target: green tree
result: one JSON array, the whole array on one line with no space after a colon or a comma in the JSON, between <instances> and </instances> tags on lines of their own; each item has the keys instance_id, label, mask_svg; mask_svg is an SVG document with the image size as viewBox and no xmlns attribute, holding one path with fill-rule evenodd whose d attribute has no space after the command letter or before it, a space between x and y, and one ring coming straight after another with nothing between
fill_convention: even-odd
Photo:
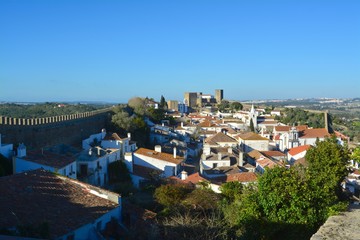
<instances>
[{"instance_id":1,"label":"green tree","mask_svg":"<svg viewBox=\"0 0 360 240\"><path fill-rule=\"evenodd\" d=\"M227 182L221 185L221 193L228 202L232 202L236 199L240 198L241 195L244 187L243 188L243 184L237 181L233 181L231 182Z\"/></svg>"},{"instance_id":2,"label":"green tree","mask_svg":"<svg viewBox=\"0 0 360 240\"><path fill-rule=\"evenodd\" d=\"M243 109L243 105L239 102L233 102L230 104L230 108L233 110L238 111Z\"/></svg>"},{"instance_id":3,"label":"green tree","mask_svg":"<svg viewBox=\"0 0 360 240\"><path fill-rule=\"evenodd\" d=\"M163 95L161 95L160 101L159 108L163 109L167 109L168 108L167 103Z\"/></svg>"},{"instance_id":4,"label":"green tree","mask_svg":"<svg viewBox=\"0 0 360 240\"><path fill-rule=\"evenodd\" d=\"M132 97L134 98L129 99L128 104L128 106L132 108L137 115L141 116L145 115L146 111L146 102L144 98L136 97Z\"/></svg>"},{"instance_id":5,"label":"green tree","mask_svg":"<svg viewBox=\"0 0 360 240\"><path fill-rule=\"evenodd\" d=\"M205 189L197 188L187 195L184 201L183 200L183 204L189 206L194 209L198 209L199 208L204 210L209 209L215 209L217 208L217 204L220 199L220 195L216 193L210 189Z\"/></svg>"},{"instance_id":6,"label":"green tree","mask_svg":"<svg viewBox=\"0 0 360 240\"><path fill-rule=\"evenodd\" d=\"M360 147L356 147L353 151L351 155L351 159L359 163L360 163Z\"/></svg>"},{"instance_id":7,"label":"green tree","mask_svg":"<svg viewBox=\"0 0 360 240\"><path fill-rule=\"evenodd\" d=\"M191 190L192 189L188 186L190 185L182 184L174 184L176 185L171 184L167 184L159 187L155 190L155 194L154 195L157 202L164 206L169 208L176 205L180 204L181 202Z\"/></svg>"},{"instance_id":8,"label":"green tree","mask_svg":"<svg viewBox=\"0 0 360 240\"><path fill-rule=\"evenodd\" d=\"M123 111L120 111L116 113L112 116L112 123L117 127L125 130L126 131L130 131L132 126L132 119L127 112Z\"/></svg>"},{"instance_id":9,"label":"green tree","mask_svg":"<svg viewBox=\"0 0 360 240\"><path fill-rule=\"evenodd\" d=\"M128 170L124 162L120 161L117 161L110 163L108 167L109 181L110 185L111 184L122 182L131 181L131 178Z\"/></svg>"},{"instance_id":10,"label":"green tree","mask_svg":"<svg viewBox=\"0 0 360 240\"><path fill-rule=\"evenodd\" d=\"M341 207L342 190L340 185L349 172L346 165L349 163L349 154L348 149L338 144L335 137L325 139L325 141L317 141L316 146L307 150L306 159L309 164L307 172L307 176L310 188L310 192L312 193L312 205L316 207L318 218L323 221L326 220L329 215L333 214L333 209L335 209L339 206Z\"/></svg>"}]
</instances>

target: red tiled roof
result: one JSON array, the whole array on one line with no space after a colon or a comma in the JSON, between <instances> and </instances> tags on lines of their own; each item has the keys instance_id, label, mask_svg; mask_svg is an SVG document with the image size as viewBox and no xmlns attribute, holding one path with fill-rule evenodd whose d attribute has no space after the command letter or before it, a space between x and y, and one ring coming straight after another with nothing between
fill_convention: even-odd
<instances>
[{"instance_id":1,"label":"red tiled roof","mask_svg":"<svg viewBox=\"0 0 360 240\"><path fill-rule=\"evenodd\" d=\"M284 132L290 131L291 127L292 126L275 126L275 130L277 131ZM298 131L302 131L308 128L308 126L306 125L298 125L300 126L296 126L296 130Z\"/></svg>"},{"instance_id":2,"label":"red tiled roof","mask_svg":"<svg viewBox=\"0 0 360 240\"><path fill-rule=\"evenodd\" d=\"M261 153L267 156L272 157L280 157L278 156L282 157L286 156L285 154L279 151L261 151Z\"/></svg>"},{"instance_id":3,"label":"red tiled roof","mask_svg":"<svg viewBox=\"0 0 360 240\"><path fill-rule=\"evenodd\" d=\"M198 124L199 127L204 127L202 128L209 127L214 127L217 125L208 120L206 120Z\"/></svg>"},{"instance_id":4,"label":"red tiled roof","mask_svg":"<svg viewBox=\"0 0 360 240\"><path fill-rule=\"evenodd\" d=\"M300 138L324 138L330 135L327 130L328 129L322 128L316 128L312 129L306 129L302 131L301 131L299 135L301 135Z\"/></svg>"},{"instance_id":5,"label":"red tiled roof","mask_svg":"<svg viewBox=\"0 0 360 240\"><path fill-rule=\"evenodd\" d=\"M45 151L28 151L26 156L22 158L22 159L33 162L43 165L52 167L57 168L61 168L66 166L76 161L76 159L72 157L62 155L47 151L43 150Z\"/></svg>"},{"instance_id":6,"label":"red tiled roof","mask_svg":"<svg viewBox=\"0 0 360 240\"><path fill-rule=\"evenodd\" d=\"M160 160L165 161L176 164L177 165L184 161L184 158L179 156L176 156L176 158L174 158L173 154L163 153L164 152L159 152L149 149L144 148L140 148L135 151L135 154L137 154L149 157Z\"/></svg>"},{"instance_id":7,"label":"red tiled roof","mask_svg":"<svg viewBox=\"0 0 360 240\"><path fill-rule=\"evenodd\" d=\"M221 132L216 133L216 134L205 139L205 143L207 143L215 145L220 142L237 143L237 141L231 137Z\"/></svg>"},{"instance_id":8,"label":"red tiled roof","mask_svg":"<svg viewBox=\"0 0 360 240\"><path fill-rule=\"evenodd\" d=\"M44 223L49 224L49 234L51 239L55 239L94 221L110 211L119 206L116 203L92 194L90 190L95 190L99 192L106 193L106 191L78 181L59 176L44 170L39 169L32 171L26 172L0 178L0 187L1 191L0 198L0 226L5 229L17 226L20 222L23 226L39 226Z\"/></svg>"},{"instance_id":9,"label":"red tiled roof","mask_svg":"<svg viewBox=\"0 0 360 240\"><path fill-rule=\"evenodd\" d=\"M306 151L312 146L308 145L303 145L301 146L292 148L287 152L292 156L296 155L304 151Z\"/></svg>"},{"instance_id":10,"label":"red tiled roof","mask_svg":"<svg viewBox=\"0 0 360 240\"><path fill-rule=\"evenodd\" d=\"M116 133L107 133L104 138L104 140L124 140Z\"/></svg>"},{"instance_id":11,"label":"red tiled roof","mask_svg":"<svg viewBox=\"0 0 360 240\"><path fill-rule=\"evenodd\" d=\"M290 126L275 126L275 130L277 131L281 131L285 132L286 130L286 132L290 130Z\"/></svg>"},{"instance_id":12,"label":"red tiled roof","mask_svg":"<svg viewBox=\"0 0 360 240\"><path fill-rule=\"evenodd\" d=\"M253 182L257 181L257 175L253 172L243 172L239 173L231 174L227 175L226 182L238 181L241 182Z\"/></svg>"},{"instance_id":13,"label":"red tiled roof","mask_svg":"<svg viewBox=\"0 0 360 240\"><path fill-rule=\"evenodd\" d=\"M243 140L265 140L269 141L269 139L265 138L258 134L252 132L248 132L248 133L239 134L234 137L236 137Z\"/></svg>"},{"instance_id":14,"label":"red tiled roof","mask_svg":"<svg viewBox=\"0 0 360 240\"><path fill-rule=\"evenodd\" d=\"M263 168L267 167L269 168L273 168L277 166L279 166L281 165L267 158L263 159L259 159L255 161Z\"/></svg>"},{"instance_id":15,"label":"red tiled roof","mask_svg":"<svg viewBox=\"0 0 360 240\"><path fill-rule=\"evenodd\" d=\"M182 180L186 183L190 183L190 182L194 184L196 184L203 181L207 181L208 180L200 176L200 175L197 171L197 173L192 174L188 176L185 180Z\"/></svg>"},{"instance_id":16,"label":"red tiled roof","mask_svg":"<svg viewBox=\"0 0 360 240\"><path fill-rule=\"evenodd\" d=\"M258 159L262 156L263 156L260 151L256 150L253 150L248 153L247 154L248 156L256 160L257 159Z\"/></svg>"}]
</instances>

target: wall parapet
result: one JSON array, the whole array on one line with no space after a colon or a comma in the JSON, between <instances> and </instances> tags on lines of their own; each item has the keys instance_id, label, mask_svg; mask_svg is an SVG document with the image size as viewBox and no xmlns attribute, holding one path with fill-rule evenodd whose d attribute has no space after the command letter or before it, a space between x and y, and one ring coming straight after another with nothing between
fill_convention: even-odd
<instances>
[{"instance_id":1,"label":"wall parapet","mask_svg":"<svg viewBox=\"0 0 360 240\"><path fill-rule=\"evenodd\" d=\"M49 117L35 118L16 118L4 116L0 116L0 125L5 125L24 126L45 125L45 124L58 123L74 120L84 118L86 118L109 112L113 109L111 108L104 108L106 109L101 109L88 112L78 113L67 115L53 116Z\"/></svg>"}]
</instances>

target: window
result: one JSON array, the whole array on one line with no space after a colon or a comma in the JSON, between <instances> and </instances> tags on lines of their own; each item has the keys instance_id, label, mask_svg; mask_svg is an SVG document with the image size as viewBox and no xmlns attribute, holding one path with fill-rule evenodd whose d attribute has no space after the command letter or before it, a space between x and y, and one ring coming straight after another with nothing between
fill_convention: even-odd
<instances>
[{"instance_id":1,"label":"window","mask_svg":"<svg viewBox=\"0 0 360 240\"><path fill-rule=\"evenodd\" d=\"M219 165L217 163L213 163L213 168L215 168Z\"/></svg>"}]
</instances>

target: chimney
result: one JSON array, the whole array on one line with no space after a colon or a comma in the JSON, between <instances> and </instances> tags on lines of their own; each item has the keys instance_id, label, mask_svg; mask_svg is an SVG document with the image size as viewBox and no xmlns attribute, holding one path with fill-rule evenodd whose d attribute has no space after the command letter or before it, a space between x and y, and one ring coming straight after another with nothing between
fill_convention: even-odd
<instances>
[{"instance_id":1,"label":"chimney","mask_svg":"<svg viewBox=\"0 0 360 240\"><path fill-rule=\"evenodd\" d=\"M131 137L131 133L129 133L131 132L127 133L127 137L128 137L130 141Z\"/></svg>"},{"instance_id":2,"label":"chimney","mask_svg":"<svg viewBox=\"0 0 360 240\"><path fill-rule=\"evenodd\" d=\"M101 154L101 150L98 146L97 151L98 156L102 155Z\"/></svg>"},{"instance_id":3,"label":"chimney","mask_svg":"<svg viewBox=\"0 0 360 240\"><path fill-rule=\"evenodd\" d=\"M182 171L181 174L181 180L183 180L187 179L188 175L189 174L185 171Z\"/></svg>"},{"instance_id":4,"label":"chimney","mask_svg":"<svg viewBox=\"0 0 360 240\"><path fill-rule=\"evenodd\" d=\"M184 124L185 123L181 122L181 126L183 129Z\"/></svg>"},{"instance_id":5,"label":"chimney","mask_svg":"<svg viewBox=\"0 0 360 240\"><path fill-rule=\"evenodd\" d=\"M155 151L161 153L162 149L161 151L161 145L156 145L155 147Z\"/></svg>"},{"instance_id":6,"label":"chimney","mask_svg":"<svg viewBox=\"0 0 360 240\"><path fill-rule=\"evenodd\" d=\"M92 148L90 148L88 152L89 156L93 155L92 154Z\"/></svg>"},{"instance_id":7,"label":"chimney","mask_svg":"<svg viewBox=\"0 0 360 240\"><path fill-rule=\"evenodd\" d=\"M219 152L218 155L218 160L222 160L222 153Z\"/></svg>"},{"instance_id":8,"label":"chimney","mask_svg":"<svg viewBox=\"0 0 360 240\"><path fill-rule=\"evenodd\" d=\"M240 167L243 167L243 157L244 153L241 151L239 151L239 155L238 164Z\"/></svg>"},{"instance_id":9,"label":"chimney","mask_svg":"<svg viewBox=\"0 0 360 240\"><path fill-rule=\"evenodd\" d=\"M101 131L101 139L104 139L106 135L106 130L104 127Z\"/></svg>"},{"instance_id":10,"label":"chimney","mask_svg":"<svg viewBox=\"0 0 360 240\"><path fill-rule=\"evenodd\" d=\"M231 148L232 147L228 148L228 153L231 154L233 153L233 149Z\"/></svg>"},{"instance_id":11,"label":"chimney","mask_svg":"<svg viewBox=\"0 0 360 240\"><path fill-rule=\"evenodd\" d=\"M176 147L174 147L173 150L173 157L176 158L177 156L176 150L177 151Z\"/></svg>"},{"instance_id":12,"label":"chimney","mask_svg":"<svg viewBox=\"0 0 360 240\"><path fill-rule=\"evenodd\" d=\"M26 146L22 143L20 144L19 145L17 151L17 157L25 157L26 155Z\"/></svg>"}]
</instances>

